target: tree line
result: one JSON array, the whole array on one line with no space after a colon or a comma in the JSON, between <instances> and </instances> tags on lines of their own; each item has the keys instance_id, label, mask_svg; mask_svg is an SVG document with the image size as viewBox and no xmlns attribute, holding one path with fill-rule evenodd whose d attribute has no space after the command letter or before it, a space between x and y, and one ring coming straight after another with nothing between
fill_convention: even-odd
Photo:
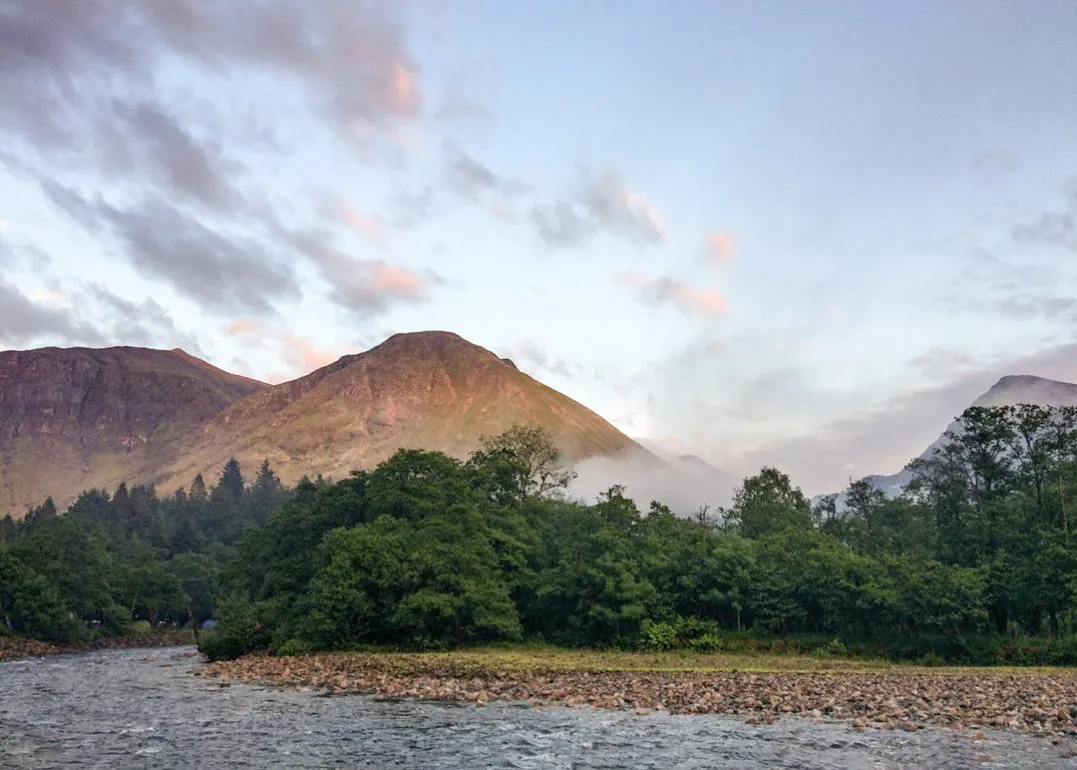
<instances>
[{"instance_id":1,"label":"tree line","mask_svg":"<svg viewBox=\"0 0 1077 770\"><path fill-rule=\"evenodd\" d=\"M1077 491L1077 410L1025 406L967 409L934 456L911 463L914 480L900 497L890 499L862 480L848 486L843 506L832 496L813 506L787 475L772 467L744 480L730 506L681 518L655 500L643 511L616 485L588 504L567 495L572 479L546 430L522 425L484 441L465 462L436 452L403 449L380 465L336 482L304 479L290 491L260 480L245 486L233 462L212 490L185 494L135 506L133 488L123 503L89 492L64 516L34 512L0 550L0 587L21 569L24 596L47 586L70 618L114 629L133 617L167 617L177 622L212 612L219 626L202 637L202 650L217 659L265 649L280 654L377 646L426 650L505 640L540 640L560 645L709 651L771 649L985 664L1077 662L1077 566L1071 541ZM113 566L92 598L80 577L94 560L58 543L67 526ZM0 594L0 618L20 633L42 633L27 613ZM44 520L53 529L35 535Z\"/></svg>"},{"instance_id":2,"label":"tree line","mask_svg":"<svg viewBox=\"0 0 1077 770\"><path fill-rule=\"evenodd\" d=\"M248 486L235 459L225 465L216 483L209 488L201 476L169 498L159 499L152 486L119 486L113 494L97 489L86 491L62 514L50 497L18 522L9 514L0 520L0 633L12 633L58 644L84 643L99 634L121 636L130 632L133 623L172 627L191 625L196 630L214 614L220 572L247 528L264 525L290 496L266 461Z\"/></svg>"}]
</instances>

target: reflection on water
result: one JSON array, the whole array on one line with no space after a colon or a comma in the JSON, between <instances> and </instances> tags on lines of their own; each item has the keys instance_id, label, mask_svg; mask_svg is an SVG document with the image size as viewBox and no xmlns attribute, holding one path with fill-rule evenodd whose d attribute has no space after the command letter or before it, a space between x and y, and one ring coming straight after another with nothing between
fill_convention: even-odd
<instances>
[{"instance_id":1,"label":"reflection on water","mask_svg":"<svg viewBox=\"0 0 1077 770\"><path fill-rule=\"evenodd\" d=\"M872 730L859 732L844 724L819 724L791 717L769 726L747 726L740 718L666 715L493 704L486 707L378 700L356 696L335 697L244 685L225 687L185 673L201 660L191 647L147 650L124 650L0 663L0 768L222 768L226 767L365 768L771 768L1077 768L1077 742L1068 739L1055 746L1048 739L989 731L986 741L971 741L968 734L943 730L908 733Z\"/></svg>"}]
</instances>

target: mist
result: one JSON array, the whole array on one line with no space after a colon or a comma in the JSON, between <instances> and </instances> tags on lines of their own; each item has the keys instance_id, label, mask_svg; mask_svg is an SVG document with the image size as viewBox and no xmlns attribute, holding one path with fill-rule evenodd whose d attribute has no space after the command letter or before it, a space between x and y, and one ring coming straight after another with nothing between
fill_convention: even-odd
<instances>
[{"instance_id":1,"label":"mist","mask_svg":"<svg viewBox=\"0 0 1077 770\"><path fill-rule=\"evenodd\" d=\"M691 516L706 505L713 515L719 506L729 506L734 490L740 480L692 456L659 459L645 455L625 458L596 457L577 463L574 469L578 475L569 489L569 496L588 504L594 503L599 494L618 484L624 485L626 496L633 499L639 509L645 512L653 500L663 503L679 516Z\"/></svg>"}]
</instances>

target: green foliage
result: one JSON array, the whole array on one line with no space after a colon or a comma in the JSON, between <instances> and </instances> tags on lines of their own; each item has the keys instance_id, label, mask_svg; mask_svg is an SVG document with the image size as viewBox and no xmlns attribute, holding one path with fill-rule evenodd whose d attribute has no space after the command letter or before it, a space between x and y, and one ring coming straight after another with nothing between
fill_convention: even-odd
<instances>
[{"instance_id":1,"label":"green foliage","mask_svg":"<svg viewBox=\"0 0 1077 770\"><path fill-rule=\"evenodd\" d=\"M270 639L269 630L261 621L254 606L242 598L233 596L223 600L217 608L217 627L203 633L199 645L199 650L211 660L233 659L253 651L267 649Z\"/></svg>"},{"instance_id":2,"label":"green foliage","mask_svg":"<svg viewBox=\"0 0 1077 770\"><path fill-rule=\"evenodd\" d=\"M935 456L910 464L915 480L904 497L889 500L863 481L850 484L842 511L832 497L813 507L786 475L770 467L745 480L720 520L678 517L656 500L645 513L616 485L588 505L568 501L562 493L571 478L548 431L522 426L490 438L465 463L437 452L402 450L373 470L357 471L337 483L306 479L286 490L265 461L248 487L238 463L228 462L211 490L200 477L170 499L159 499L151 486L88 491L64 514L48 500L21 522L0 522L0 629L61 643L163 623L219 622L199 640L205 654L215 660L267 649L282 655L377 645L413 650L522 639L578 646L637 648L656 651L804 654L819 657L862 656L984 665L1077 663L1077 550L1072 543L1077 482L1077 411L1020 407L969 410Z\"/></svg>"},{"instance_id":3,"label":"green foliage","mask_svg":"<svg viewBox=\"0 0 1077 770\"><path fill-rule=\"evenodd\" d=\"M639 641L640 649L652 652L662 652L676 649L681 646L676 624L668 622L644 622Z\"/></svg>"},{"instance_id":4,"label":"green foliage","mask_svg":"<svg viewBox=\"0 0 1077 770\"><path fill-rule=\"evenodd\" d=\"M276 649L275 654L279 657L286 657L290 656L295 657L308 655L313 651L313 647L307 642L296 638L292 638L282 644Z\"/></svg>"}]
</instances>

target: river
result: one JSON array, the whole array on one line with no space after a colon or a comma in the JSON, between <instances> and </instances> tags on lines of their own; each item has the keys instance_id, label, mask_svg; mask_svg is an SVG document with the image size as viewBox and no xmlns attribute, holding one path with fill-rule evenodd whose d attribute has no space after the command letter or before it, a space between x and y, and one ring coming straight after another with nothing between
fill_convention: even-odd
<instances>
[{"instance_id":1,"label":"river","mask_svg":"<svg viewBox=\"0 0 1077 770\"><path fill-rule=\"evenodd\" d=\"M971 740L969 731L927 730L915 733L875 730L859 732L844 724L819 724L805 718L786 718L773 725L749 726L742 719L713 716L638 715L628 712L491 704L485 707L409 701L386 701L363 696L335 696L247 685L222 686L187 673L201 661L192 647L105 651L0 663L0 768L425 768L574 768L865 768L1077 768L1077 739L1065 739L1055 746L1046 738L988 731L985 740Z\"/></svg>"}]
</instances>

